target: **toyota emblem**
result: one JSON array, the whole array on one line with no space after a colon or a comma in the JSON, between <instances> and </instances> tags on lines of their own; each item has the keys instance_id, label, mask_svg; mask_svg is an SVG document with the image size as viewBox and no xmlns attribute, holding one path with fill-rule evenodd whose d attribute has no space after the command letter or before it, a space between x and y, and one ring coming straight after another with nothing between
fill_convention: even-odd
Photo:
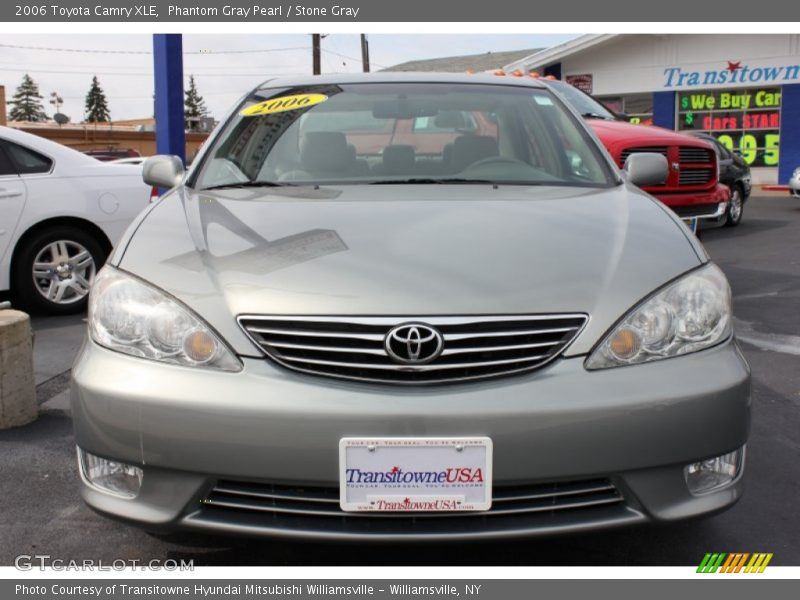
<instances>
[{"instance_id":1,"label":"toyota emblem","mask_svg":"<svg viewBox=\"0 0 800 600\"><path fill-rule=\"evenodd\" d=\"M395 362L408 365L425 364L435 359L440 355L444 345L443 338L440 332L430 326L419 323L405 323L392 328L386 335L384 346L387 353Z\"/></svg>"}]
</instances>

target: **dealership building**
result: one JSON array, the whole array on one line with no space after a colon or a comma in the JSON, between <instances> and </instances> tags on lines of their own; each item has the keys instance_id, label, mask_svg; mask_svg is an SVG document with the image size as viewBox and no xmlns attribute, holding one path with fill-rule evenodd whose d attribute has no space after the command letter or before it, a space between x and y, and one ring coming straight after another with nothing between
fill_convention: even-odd
<instances>
[{"instance_id":1,"label":"dealership building","mask_svg":"<svg viewBox=\"0 0 800 600\"><path fill-rule=\"evenodd\" d=\"M596 35L592 34L535 53L503 66L507 70L535 71L567 81L600 99L613 110L626 114L631 121L687 132L695 131L711 133L729 148L738 151L751 166L754 183L786 184L794 169L800 165L800 34L742 35L704 34Z\"/></svg>"}]
</instances>

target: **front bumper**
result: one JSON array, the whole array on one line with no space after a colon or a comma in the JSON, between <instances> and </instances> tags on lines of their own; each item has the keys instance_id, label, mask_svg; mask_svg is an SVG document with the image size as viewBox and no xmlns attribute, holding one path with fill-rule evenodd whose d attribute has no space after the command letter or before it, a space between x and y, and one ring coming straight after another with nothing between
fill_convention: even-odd
<instances>
[{"instance_id":1,"label":"front bumper","mask_svg":"<svg viewBox=\"0 0 800 600\"><path fill-rule=\"evenodd\" d=\"M591 372L584 370L582 357L559 360L535 373L480 383L412 389L341 382L288 372L263 359L245 359L243 372L232 374L176 367L123 356L86 341L73 370L72 401L77 445L96 455L143 466L143 486L136 500L114 497L83 484L82 497L95 510L154 530L191 528L209 531L342 539L407 539L504 537L602 528L626 523L682 519L720 511L735 502L743 491L741 478L722 490L694 497L687 491L682 468L688 463L742 448L749 432L749 369L733 340L697 354L641 365ZM496 489L602 480L611 484L623 501L561 512L510 513L497 520L487 513L455 517L316 515L313 511L221 510L204 502L220 480L258 486L321 490L338 486L338 443L341 437L490 436L494 442L494 485Z\"/></svg>"},{"instance_id":2,"label":"front bumper","mask_svg":"<svg viewBox=\"0 0 800 600\"><path fill-rule=\"evenodd\" d=\"M670 208L682 218L695 217L705 219L712 219L717 218L724 214L727 209L727 205L730 199L730 189L725 185L717 183L713 190L688 192L682 191L669 191L645 188L648 192Z\"/></svg>"}]
</instances>

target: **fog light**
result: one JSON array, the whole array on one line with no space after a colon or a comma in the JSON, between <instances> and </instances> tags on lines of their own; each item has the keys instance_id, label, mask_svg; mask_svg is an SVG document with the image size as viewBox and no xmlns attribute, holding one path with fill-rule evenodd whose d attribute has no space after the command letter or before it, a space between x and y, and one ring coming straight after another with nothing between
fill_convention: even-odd
<instances>
[{"instance_id":1,"label":"fog light","mask_svg":"<svg viewBox=\"0 0 800 600\"><path fill-rule=\"evenodd\" d=\"M728 485L736 479L744 466L744 446L738 450L721 456L687 465L684 470L686 481L689 491L693 494L700 494L712 491Z\"/></svg>"},{"instance_id":2,"label":"fog light","mask_svg":"<svg viewBox=\"0 0 800 600\"><path fill-rule=\"evenodd\" d=\"M131 465L98 457L78 448L78 459L82 477L86 483L104 492L126 498L135 498L142 484L143 472L141 468Z\"/></svg>"}]
</instances>

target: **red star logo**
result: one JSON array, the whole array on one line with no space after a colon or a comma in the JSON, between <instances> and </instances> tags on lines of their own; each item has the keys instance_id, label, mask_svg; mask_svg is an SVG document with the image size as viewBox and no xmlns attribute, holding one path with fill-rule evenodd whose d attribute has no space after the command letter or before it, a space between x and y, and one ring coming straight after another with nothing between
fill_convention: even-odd
<instances>
[{"instance_id":1,"label":"red star logo","mask_svg":"<svg viewBox=\"0 0 800 600\"><path fill-rule=\"evenodd\" d=\"M738 70L742 68L741 63L741 61L735 62L727 61L728 65L727 70L733 73Z\"/></svg>"},{"instance_id":2,"label":"red star logo","mask_svg":"<svg viewBox=\"0 0 800 600\"><path fill-rule=\"evenodd\" d=\"M406 497L404 500L404 504L410 504L410 498Z\"/></svg>"},{"instance_id":3,"label":"red star logo","mask_svg":"<svg viewBox=\"0 0 800 600\"><path fill-rule=\"evenodd\" d=\"M395 473L399 471L400 470L398 466L394 466L391 470L392 473Z\"/></svg>"}]
</instances>

